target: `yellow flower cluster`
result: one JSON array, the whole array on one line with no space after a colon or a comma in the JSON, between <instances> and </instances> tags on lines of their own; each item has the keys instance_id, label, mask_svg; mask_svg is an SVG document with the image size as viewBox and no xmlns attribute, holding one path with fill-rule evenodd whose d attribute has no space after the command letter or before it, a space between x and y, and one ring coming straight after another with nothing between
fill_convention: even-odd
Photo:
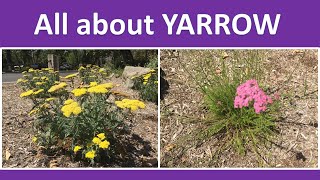
<instances>
[{"instance_id":1,"label":"yellow flower cluster","mask_svg":"<svg viewBox=\"0 0 320 180\"><path fill-rule=\"evenodd\" d=\"M37 114L39 111L39 109L35 109L31 110L28 114L30 116L34 115L32 114Z\"/></svg>"},{"instance_id":2,"label":"yellow flower cluster","mask_svg":"<svg viewBox=\"0 0 320 180\"><path fill-rule=\"evenodd\" d=\"M79 66L81 67L77 70L80 71L87 69L86 68L82 66Z\"/></svg>"},{"instance_id":3,"label":"yellow flower cluster","mask_svg":"<svg viewBox=\"0 0 320 180\"><path fill-rule=\"evenodd\" d=\"M91 82L90 84L90 88L88 88L88 92L91 93L107 93L109 88L112 88L113 86L113 84L111 83L99 84L101 85L96 84L96 82Z\"/></svg>"},{"instance_id":4,"label":"yellow flower cluster","mask_svg":"<svg viewBox=\"0 0 320 180\"><path fill-rule=\"evenodd\" d=\"M32 139L32 140L35 144L37 141L37 137L34 136Z\"/></svg>"},{"instance_id":5,"label":"yellow flower cluster","mask_svg":"<svg viewBox=\"0 0 320 180\"><path fill-rule=\"evenodd\" d=\"M62 111L64 116L69 117L71 116L71 114L77 115L81 113L82 111L82 110L78 103L70 99L64 102L64 106L61 108L61 112Z\"/></svg>"},{"instance_id":6,"label":"yellow flower cluster","mask_svg":"<svg viewBox=\"0 0 320 180\"><path fill-rule=\"evenodd\" d=\"M16 83L20 83L25 81L21 78L19 78Z\"/></svg>"},{"instance_id":7,"label":"yellow flower cluster","mask_svg":"<svg viewBox=\"0 0 320 180\"><path fill-rule=\"evenodd\" d=\"M33 90L29 90L29 91L24 92L20 94L20 97L26 97L31 95L35 92Z\"/></svg>"},{"instance_id":8,"label":"yellow flower cluster","mask_svg":"<svg viewBox=\"0 0 320 180\"><path fill-rule=\"evenodd\" d=\"M73 73L75 74L71 74L64 77L64 78L68 79L76 77L78 74L79 73Z\"/></svg>"},{"instance_id":9,"label":"yellow flower cluster","mask_svg":"<svg viewBox=\"0 0 320 180\"><path fill-rule=\"evenodd\" d=\"M45 99L46 102L49 102L54 100L57 99L52 97L50 98Z\"/></svg>"},{"instance_id":10,"label":"yellow flower cluster","mask_svg":"<svg viewBox=\"0 0 320 180\"><path fill-rule=\"evenodd\" d=\"M134 111L138 109L139 108L143 109L145 108L145 104L141 101L137 100L124 99L121 101L115 101L115 103L118 107L123 109L126 108L131 109L129 110Z\"/></svg>"},{"instance_id":11,"label":"yellow flower cluster","mask_svg":"<svg viewBox=\"0 0 320 180\"><path fill-rule=\"evenodd\" d=\"M90 150L92 151L88 151L85 155L85 158L91 159L95 159L94 158L96 155L94 150Z\"/></svg>"},{"instance_id":12,"label":"yellow flower cluster","mask_svg":"<svg viewBox=\"0 0 320 180\"><path fill-rule=\"evenodd\" d=\"M73 153L76 153L83 148L80 146L75 146L73 151L75 152Z\"/></svg>"},{"instance_id":13,"label":"yellow flower cluster","mask_svg":"<svg viewBox=\"0 0 320 180\"><path fill-rule=\"evenodd\" d=\"M74 95L74 96L78 97L83 95L86 94L87 90L86 88L79 88L75 89L71 91Z\"/></svg>"},{"instance_id":14,"label":"yellow flower cluster","mask_svg":"<svg viewBox=\"0 0 320 180\"><path fill-rule=\"evenodd\" d=\"M99 73L101 73L105 72L105 69L104 68L100 68L99 71Z\"/></svg>"},{"instance_id":15,"label":"yellow flower cluster","mask_svg":"<svg viewBox=\"0 0 320 180\"><path fill-rule=\"evenodd\" d=\"M98 83L96 82L90 82L90 87L93 87L98 85Z\"/></svg>"},{"instance_id":16,"label":"yellow flower cluster","mask_svg":"<svg viewBox=\"0 0 320 180\"><path fill-rule=\"evenodd\" d=\"M105 137L105 133L101 133L96 136L98 137L94 137L92 141L94 144L99 145L99 148L105 149L109 148L110 142L104 139L107 137Z\"/></svg>"},{"instance_id":17,"label":"yellow flower cluster","mask_svg":"<svg viewBox=\"0 0 320 180\"><path fill-rule=\"evenodd\" d=\"M150 70L147 74L143 75L143 82L144 80L143 84L146 85L148 81L152 74L156 72L153 68L152 70Z\"/></svg>"},{"instance_id":18,"label":"yellow flower cluster","mask_svg":"<svg viewBox=\"0 0 320 180\"><path fill-rule=\"evenodd\" d=\"M44 89L40 89L32 93L35 95L40 94L38 93L44 92Z\"/></svg>"},{"instance_id":19,"label":"yellow flower cluster","mask_svg":"<svg viewBox=\"0 0 320 180\"><path fill-rule=\"evenodd\" d=\"M68 85L64 82L62 82L58 84L51 87L48 91L48 92L52 93L50 92L54 92L67 86Z\"/></svg>"},{"instance_id":20,"label":"yellow flower cluster","mask_svg":"<svg viewBox=\"0 0 320 180\"><path fill-rule=\"evenodd\" d=\"M44 84L44 82L36 82L35 84L39 86Z\"/></svg>"},{"instance_id":21,"label":"yellow flower cluster","mask_svg":"<svg viewBox=\"0 0 320 180\"><path fill-rule=\"evenodd\" d=\"M86 147L89 147L93 145L94 144L99 146L99 148L104 149L108 149L110 145L110 142L106 140L106 138L105 133L101 133L99 134L95 137L92 140L92 144L91 144ZM85 158L93 160L96 156L96 152L95 150L91 150L85 153ZM75 152L73 153L76 153L81 149L83 148L80 146L75 146L73 151Z\"/></svg>"},{"instance_id":22,"label":"yellow flower cluster","mask_svg":"<svg viewBox=\"0 0 320 180\"><path fill-rule=\"evenodd\" d=\"M34 72L36 71L32 68L31 67L28 71L28 72L32 73L30 72Z\"/></svg>"},{"instance_id":23,"label":"yellow flower cluster","mask_svg":"<svg viewBox=\"0 0 320 180\"><path fill-rule=\"evenodd\" d=\"M43 76L42 75L41 80L47 80L45 81L49 80L49 78L45 76Z\"/></svg>"}]
</instances>

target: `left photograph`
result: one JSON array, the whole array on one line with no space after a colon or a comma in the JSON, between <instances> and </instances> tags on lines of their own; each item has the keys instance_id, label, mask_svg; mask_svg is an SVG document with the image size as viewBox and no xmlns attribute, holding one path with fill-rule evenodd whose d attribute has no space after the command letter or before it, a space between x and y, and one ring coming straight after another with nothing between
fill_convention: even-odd
<instances>
[{"instance_id":1,"label":"left photograph","mask_svg":"<svg viewBox=\"0 0 320 180\"><path fill-rule=\"evenodd\" d=\"M70 49L60 50L30 49L26 50L10 49L3 49L2 54L2 149L3 158L2 167L7 168L62 168L103 167L107 168L134 167L158 167L158 85L158 50L116 50Z\"/></svg>"}]
</instances>

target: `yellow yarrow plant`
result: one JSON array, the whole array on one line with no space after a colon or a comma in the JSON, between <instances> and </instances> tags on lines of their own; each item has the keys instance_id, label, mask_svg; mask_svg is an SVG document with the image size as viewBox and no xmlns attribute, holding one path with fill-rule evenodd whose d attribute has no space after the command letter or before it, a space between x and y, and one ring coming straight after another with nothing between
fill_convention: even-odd
<instances>
[{"instance_id":1,"label":"yellow yarrow plant","mask_svg":"<svg viewBox=\"0 0 320 180\"><path fill-rule=\"evenodd\" d=\"M96 151L92 150L90 151L89 151L85 154L85 158L92 159L94 159L96 155Z\"/></svg>"},{"instance_id":2,"label":"yellow yarrow plant","mask_svg":"<svg viewBox=\"0 0 320 180\"><path fill-rule=\"evenodd\" d=\"M20 94L20 97L26 97L31 95L35 92L33 90L29 90Z\"/></svg>"},{"instance_id":3,"label":"yellow yarrow plant","mask_svg":"<svg viewBox=\"0 0 320 180\"><path fill-rule=\"evenodd\" d=\"M143 109L145 108L145 104L141 101L137 100L124 99L121 101L115 101L115 103L118 107L123 109L126 108L131 109L129 110L134 111L140 108Z\"/></svg>"},{"instance_id":4,"label":"yellow yarrow plant","mask_svg":"<svg viewBox=\"0 0 320 180\"><path fill-rule=\"evenodd\" d=\"M85 94L86 94L87 90L86 88L79 88L75 89L71 91L74 95L74 96L79 97L77 96L81 96Z\"/></svg>"},{"instance_id":5,"label":"yellow yarrow plant","mask_svg":"<svg viewBox=\"0 0 320 180\"><path fill-rule=\"evenodd\" d=\"M99 144L99 148L106 149L109 147L110 143L109 141L105 140L103 141Z\"/></svg>"},{"instance_id":6,"label":"yellow yarrow plant","mask_svg":"<svg viewBox=\"0 0 320 180\"><path fill-rule=\"evenodd\" d=\"M75 146L73 150L74 152L75 153L76 153L83 148L80 146Z\"/></svg>"},{"instance_id":7,"label":"yellow yarrow plant","mask_svg":"<svg viewBox=\"0 0 320 180\"><path fill-rule=\"evenodd\" d=\"M73 73L75 74L71 74L64 77L64 78L69 79L76 77L78 74L79 73Z\"/></svg>"},{"instance_id":8,"label":"yellow yarrow plant","mask_svg":"<svg viewBox=\"0 0 320 180\"><path fill-rule=\"evenodd\" d=\"M50 92L54 92L67 86L68 85L64 82L62 82L58 84L51 87L48 91L48 92L52 93Z\"/></svg>"},{"instance_id":9,"label":"yellow yarrow plant","mask_svg":"<svg viewBox=\"0 0 320 180\"><path fill-rule=\"evenodd\" d=\"M65 105L61 108L61 112L62 111L64 116L66 117L70 117L72 114L77 115L81 113L82 111L82 109L81 108L77 102L72 102L72 103Z\"/></svg>"},{"instance_id":10,"label":"yellow yarrow plant","mask_svg":"<svg viewBox=\"0 0 320 180\"><path fill-rule=\"evenodd\" d=\"M41 93L42 92L44 92L44 89L40 89L32 93L35 95L37 95Z\"/></svg>"}]
</instances>

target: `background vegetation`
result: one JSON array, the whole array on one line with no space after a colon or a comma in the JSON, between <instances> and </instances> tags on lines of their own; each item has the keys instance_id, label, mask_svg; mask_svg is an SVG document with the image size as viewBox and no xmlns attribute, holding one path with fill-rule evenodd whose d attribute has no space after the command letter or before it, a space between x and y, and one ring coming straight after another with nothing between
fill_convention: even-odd
<instances>
[{"instance_id":1,"label":"background vegetation","mask_svg":"<svg viewBox=\"0 0 320 180\"><path fill-rule=\"evenodd\" d=\"M61 65L66 64L69 66L65 69L77 69L79 66L79 64L95 64L101 66L106 65L114 69L119 69L123 68L128 65L135 66L147 66L150 62L154 62L154 59L157 59L157 50L70 50L47 50L36 50L3 50L3 65L2 70L5 72L11 71L16 66L21 66L23 65L22 69L24 70L30 67L36 67L43 68L47 67L47 55L52 54L56 55L59 59Z\"/></svg>"}]
</instances>

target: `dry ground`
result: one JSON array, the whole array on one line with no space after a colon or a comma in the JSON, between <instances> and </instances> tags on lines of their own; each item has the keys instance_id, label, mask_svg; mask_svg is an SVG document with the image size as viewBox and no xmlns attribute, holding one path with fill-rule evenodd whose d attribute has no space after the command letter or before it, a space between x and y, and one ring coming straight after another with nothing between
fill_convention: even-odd
<instances>
[{"instance_id":1,"label":"dry ground","mask_svg":"<svg viewBox=\"0 0 320 180\"><path fill-rule=\"evenodd\" d=\"M161 53L161 67L164 71L170 87L167 94L161 104L161 157L160 161L162 167L310 167L314 168L318 166L318 114L317 110L318 94L318 75L317 50L261 50L265 55L263 60L265 69L265 81L273 88L281 87L279 92L287 97L282 99L281 117L277 123L279 134L275 137L274 144L270 147L266 147L263 154L259 158L254 152L247 152L246 156L241 156L229 149L222 153L218 160L212 159L217 149L215 145L219 140L214 138L208 139L203 142L199 142L194 138L192 138L194 131L199 131L203 120L208 114L204 107L203 98L194 81L187 73L185 67L192 71L194 65L204 57L212 58L217 55L216 50L206 50L202 51L196 50L163 50ZM287 83L288 77L292 73L292 77Z\"/></svg>"},{"instance_id":2,"label":"dry ground","mask_svg":"<svg viewBox=\"0 0 320 180\"><path fill-rule=\"evenodd\" d=\"M34 133L32 127L33 117L29 117L28 113L32 107L32 101L20 98L19 95L22 92L16 84L12 83L10 84L3 84L3 132L2 136L3 138L3 160L2 165L6 168L21 167L35 168L58 167L82 167L87 165L80 162L73 161L66 155L64 155L59 152L51 155L43 154L31 141ZM119 159L117 162L113 162L107 165L109 167L157 167L157 149L158 145L157 138L157 107L154 103L146 102L146 109L136 111L134 115L131 119L127 119L125 123L131 128L131 133L126 135L123 140L123 144L127 147L126 154L123 154L123 159ZM112 78L111 81L116 84L120 84L120 86L114 89L120 92L124 92L132 98L138 98L138 92L131 89L126 88L122 79L120 78Z\"/></svg>"}]
</instances>

